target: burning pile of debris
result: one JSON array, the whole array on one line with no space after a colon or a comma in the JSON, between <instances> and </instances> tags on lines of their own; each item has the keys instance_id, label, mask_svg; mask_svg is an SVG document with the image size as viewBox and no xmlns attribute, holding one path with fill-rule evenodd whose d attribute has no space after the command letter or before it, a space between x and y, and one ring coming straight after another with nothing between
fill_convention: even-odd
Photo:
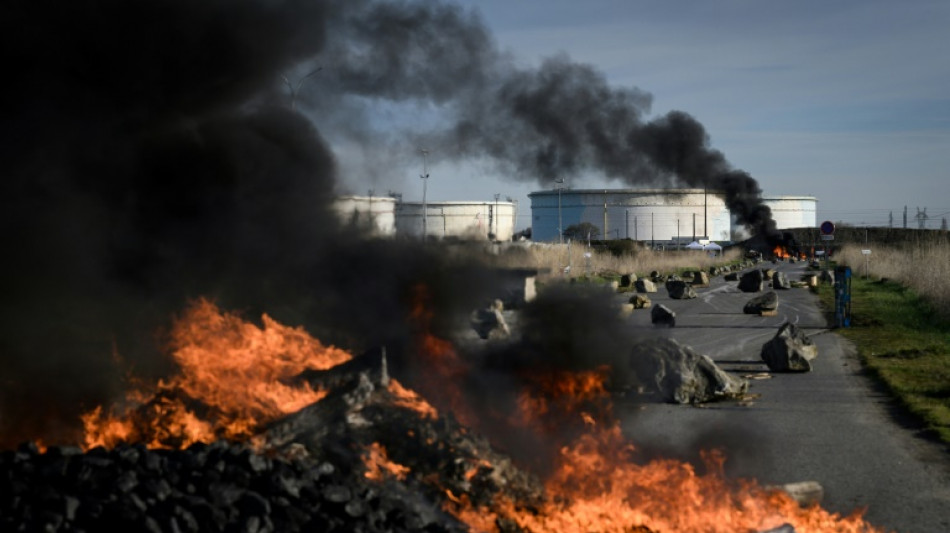
<instances>
[{"instance_id":1,"label":"burning pile of debris","mask_svg":"<svg viewBox=\"0 0 950 533\"><path fill-rule=\"evenodd\" d=\"M199 334L179 347L180 356L233 367L249 345L255 351L237 369L205 368L202 378L239 393L244 406L236 410L218 397L227 390L195 391L186 375L166 382L149 398L118 412L95 411L86 418L86 448L53 445L42 453L34 443L0 454L0 529L62 531L122 530L149 531L593 531L874 531L858 517L841 518L815 507L803 508L786 493L747 481L730 481L722 474L723 456L715 451L706 454L704 468L662 458L643 463L611 414L605 369L532 377L540 386L519 396L516 412L498 415L522 431L555 441L557 451L542 480L446 410L440 410L390 376L385 350L373 350L353 359L319 343L300 330L265 321L265 328L239 322L203 301L188 316L206 324L180 324L177 329ZM570 440L565 440L555 412L574 418ZM286 405L279 404L261 378L279 383ZM684 354L684 363L703 365L695 355L672 344L666 348ZM227 356L216 361L206 353L208 341ZM318 397L302 406L293 396L299 393ZM240 389L229 380L232 376L248 382ZM229 338L230 348L215 344L219 338ZM440 386L450 389L458 385L446 379ZM180 361L183 371L193 371L187 361ZM243 435L239 442L221 437ZM310 349L306 358L293 354Z\"/></svg>"},{"instance_id":2,"label":"burning pile of debris","mask_svg":"<svg viewBox=\"0 0 950 533\"><path fill-rule=\"evenodd\" d=\"M333 387L324 399L270 425L248 444L219 440L209 444L195 443L184 449L150 449L141 444L121 444L110 450L100 446L86 451L72 447L51 447L42 455L33 443L0 455L3 481L0 485L0 529L153 531L465 531L469 527L443 508L464 502L482 506L502 496L512 501L531 502L542 494L538 479L515 468L507 458L493 451L485 440L473 435L448 417L438 417L432 407L388 377L384 355L368 354L325 372L309 372L299 378Z\"/></svg>"}]
</instances>

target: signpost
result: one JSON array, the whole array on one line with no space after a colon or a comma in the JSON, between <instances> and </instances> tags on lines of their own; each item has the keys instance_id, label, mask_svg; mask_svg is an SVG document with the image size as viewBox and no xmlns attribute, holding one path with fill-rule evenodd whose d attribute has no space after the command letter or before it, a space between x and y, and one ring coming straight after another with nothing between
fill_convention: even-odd
<instances>
[{"instance_id":1,"label":"signpost","mask_svg":"<svg viewBox=\"0 0 950 533\"><path fill-rule=\"evenodd\" d=\"M827 221L822 222L819 228L821 233L821 241L830 241L834 240L834 236L835 226L833 222L825 220ZM829 254L825 253L826 267L827 268L828 255Z\"/></svg>"},{"instance_id":2,"label":"signpost","mask_svg":"<svg viewBox=\"0 0 950 533\"><path fill-rule=\"evenodd\" d=\"M865 278L869 280L869 257L871 254L871 250L869 249L862 249L861 252L865 257L866 263L866 269Z\"/></svg>"}]
</instances>

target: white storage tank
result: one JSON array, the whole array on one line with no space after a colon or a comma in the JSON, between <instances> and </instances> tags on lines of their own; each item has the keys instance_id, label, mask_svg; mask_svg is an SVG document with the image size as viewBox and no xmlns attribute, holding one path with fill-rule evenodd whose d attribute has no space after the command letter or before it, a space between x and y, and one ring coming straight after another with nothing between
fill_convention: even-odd
<instances>
[{"instance_id":1,"label":"white storage tank","mask_svg":"<svg viewBox=\"0 0 950 533\"><path fill-rule=\"evenodd\" d=\"M762 196L763 203L771 209L772 216L776 223L777 229L783 229L817 227L817 198L812 196Z\"/></svg>"},{"instance_id":2,"label":"white storage tank","mask_svg":"<svg viewBox=\"0 0 950 533\"><path fill-rule=\"evenodd\" d=\"M402 236L422 237L424 225L428 238L455 238L469 240L490 240L506 241L512 239L517 213L517 203L510 201L442 201L440 202L427 202L424 211L422 202L400 202L396 204L395 222L397 235Z\"/></svg>"},{"instance_id":3,"label":"white storage tank","mask_svg":"<svg viewBox=\"0 0 950 533\"><path fill-rule=\"evenodd\" d=\"M562 189L530 192L532 223L532 240L537 241L558 242L562 230L579 223L587 222L597 227L601 239L627 238L640 241L681 242L704 238L715 241L731 240L730 213L721 197L713 190L696 189Z\"/></svg>"},{"instance_id":4,"label":"white storage tank","mask_svg":"<svg viewBox=\"0 0 950 533\"><path fill-rule=\"evenodd\" d=\"M351 227L361 232L366 236L381 237L391 237L395 235L396 229L395 217L396 201L393 197L359 196L345 195L336 197L332 206L343 224Z\"/></svg>"}]
</instances>

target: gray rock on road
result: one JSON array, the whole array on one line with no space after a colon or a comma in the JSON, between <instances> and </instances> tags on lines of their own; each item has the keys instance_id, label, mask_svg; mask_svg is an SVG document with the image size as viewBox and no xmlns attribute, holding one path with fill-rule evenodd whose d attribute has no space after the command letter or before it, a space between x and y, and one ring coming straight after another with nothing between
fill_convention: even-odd
<instances>
[{"instance_id":1,"label":"gray rock on road","mask_svg":"<svg viewBox=\"0 0 950 533\"><path fill-rule=\"evenodd\" d=\"M696 292L690 284L681 280L675 280L666 282L666 287L670 298L677 299L691 299L699 297Z\"/></svg>"},{"instance_id":2,"label":"gray rock on road","mask_svg":"<svg viewBox=\"0 0 950 533\"><path fill-rule=\"evenodd\" d=\"M772 290L751 299L744 305L743 313L748 314L762 314L763 312L776 311L778 307L778 295Z\"/></svg>"},{"instance_id":3,"label":"gray rock on road","mask_svg":"<svg viewBox=\"0 0 950 533\"><path fill-rule=\"evenodd\" d=\"M634 309L650 308L652 304L650 298L641 294L636 294L628 300L629 304L632 304Z\"/></svg>"},{"instance_id":4,"label":"gray rock on road","mask_svg":"<svg viewBox=\"0 0 950 533\"><path fill-rule=\"evenodd\" d=\"M741 292L759 292L763 290L764 282L764 274L761 269L755 269L740 275L738 287Z\"/></svg>"},{"instance_id":5,"label":"gray rock on road","mask_svg":"<svg viewBox=\"0 0 950 533\"><path fill-rule=\"evenodd\" d=\"M634 347L631 356L631 365L644 392L655 395L666 402L684 404L702 403L736 397L748 391L748 381L731 375L719 368L708 356L699 354L689 347L682 345L671 339L662 338L643 341Z\"/></svg>"},{"instance_id":6,"label":"gray rock on road","mask_svg":"<svg viewBox=\"0 0 950 533\"><path fill-rule=\"evenodd\" d=\"M787 276L784 272L779 272L774 273L772 277L772 285L773 289L787 290L792 288L789 280Z\"/></svg>"},{"instance_id":7,"label":"gray rock on road","mask_svg":"<svg viewBox=\"0 0 950 533\"><path fill-rule=\"evenodd\" d=\"M659 304L651 309L651 322L655 325L666 325L670 327L675 327L675 321L676 313L666 306L662 304Z\"/></svg>"},{"instance_id":8,"label":"gray rock on road","mask_svg":"<svg viewBox=\"0 0 950 533\"><path fill-rule=\"evenodd\" d=\"M793 324L787 323L781 326L773 338L763 345L760 356L772 372L809 372L811 368L810 361L816 358L818 354L817 346L813 342L803 331Z\"/></svg>"},{"instance_id":9,"label":"gray rock on road","mask_svg":"<svg viewBox=\"0 0 950 533\"><path fill-rule=\"evenodd\" d=\"M654 282L648 279L637 279L634 283L636 289L638 293L653 293L657 292L656 286Z\"/></svg>"}]
</instances>

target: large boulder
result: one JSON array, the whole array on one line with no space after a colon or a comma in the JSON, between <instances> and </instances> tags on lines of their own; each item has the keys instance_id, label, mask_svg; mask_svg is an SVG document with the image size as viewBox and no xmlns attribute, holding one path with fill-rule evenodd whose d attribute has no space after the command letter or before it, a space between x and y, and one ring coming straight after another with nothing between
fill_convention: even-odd
<instances>
[{"instance_id":1,"label":"large boulder","mask_svg":"<svg viewBox=\"0 0 950 533\"><path fill-rule=\"evenodd\" d=\"M724 276L724 281L737 281L739 280L739 276L738 272L733 271L728 273Z\"/></svg>"},{"instance_id":2,"label":"large boulder","mask_svg":"<svg viewBox=\"0 0 950 533\"><path fill-rule=\"evenodd\" d=\"M699 297L691 285L682 280L675 280L666 282L666 286L669 296L674 299L691 299Z\"/></svg>"},{"instance_id":3,"label":"large boulder","mask_svg":"<svg viewBox=\"0 0 950 533\"><path fill-rule=\"evenodd\" d=\"M666 306L662 304L659 304L651 309L651 322L656 326L665 325L671 327L675 327L675 321L676 313Z\"/></svg>"},{"instance_id":4,"label":"large boulder","mask_svg":"<svg viewBox=\"0 0 950 533\"><path fill-rule=\"evenodd\" d=\"M773 372L807 372L811 370L810 361L817 357L818 352L817 347L803 331L793 324L787 323L782 326L771 340L764 344L761 350L761 358Z\"/></svg>"},{"instance_id":5,"label":"large boulder","mask_svg":"<svg viewBox=\"0 0 950 533\"><path fill-rule=\"evenodd\" d=\"M650 308L652 304L650 298L641 294L636 294L629 299L629 304L631 304L634 309Z\"/></svg>"},{"instance_id":6,"label":"large boulder","mask_svg":"<svg viewBox=\"0 0 950 533\"><path fill-rule=\"evenodd\" d=\"M754 269L745 273L740 276L738 287L741 292L759 292L763 290L764 282L764 274L761 269Z\"/></svg>"},{"instance_id":7,"label":"large boulder","mask_svg":"<svg viewBox=\"0 0 950 533\"><path fill-rule=\"evenodd\" d=\"M503 306L502 300L495 300L488 308L476 310L470 314L470 323L472 327L481 339L504 339L510 337L510 330L502 314Z\"/></svg>"},{"instance_id":8,"label":"large boulder","mask_svg":"<svg viewBox=\"0 0 950 533\"><path fill-rule=\"evenodd\" d=\"M709 274L703 271L695 271L693 275L692 281L689 283L694 287L709 287Z\"/></svg>"},{"instance_id":9,"label":"large boulder","mask_svg":"<svg viewBox=\"0 0 950 533\"><path fill-rule=\"evenodd\" d=\"M637 276L634 274L623 274L620 279L620 284L618 285L622 288L628 288L632 286L635 281L637 281Z\"/></svg>"},{"instance_id":10,"label":"large boulder","mask_svg":"<svg viewBox=\"0 0 950 533\"><path fill-rule=\"evenodd\" d=\"M640 386L644 392L667 402L683 404L696 404L738 396L748 391L748 381L729 374L720 369L710 357L697 353L690 347L681 345L672 339L661 338L643 341L634 346L631 358L631 366Z\"/></svg>"},{"instance_id":11,"label":"large boulder","mask_svg":"<svg viewBox=\"0 0 950 533\"><path fill-rule=\"evenodd\" d=\"M787 275L783 272L776 271L772 277L772 287L775 289L786 290L791 289L791 285Z\"/></svg>"},{"instance_id":12,"label":"large boulder","mask_svg":"<svg viewBox=\"0 0 950 533\"><path fill-rule=\"evenodd\" d=\"M635 286L638 293L653 293L657 292L655 283L648 279L637 279L635 282Z\"/></svg>"},{"instance_id":13,"label":"large boulder","mask_svg":"<svg viewBox=\"0 0 950 533\"><path fill-rule=\"evenodd\" d=\"M763 314L763 312L776 311L778 306L778 295L773 291L769 291L761 295L751 299L744 305L743 312L746 314Z\"/></svg>"}]
</instances>

